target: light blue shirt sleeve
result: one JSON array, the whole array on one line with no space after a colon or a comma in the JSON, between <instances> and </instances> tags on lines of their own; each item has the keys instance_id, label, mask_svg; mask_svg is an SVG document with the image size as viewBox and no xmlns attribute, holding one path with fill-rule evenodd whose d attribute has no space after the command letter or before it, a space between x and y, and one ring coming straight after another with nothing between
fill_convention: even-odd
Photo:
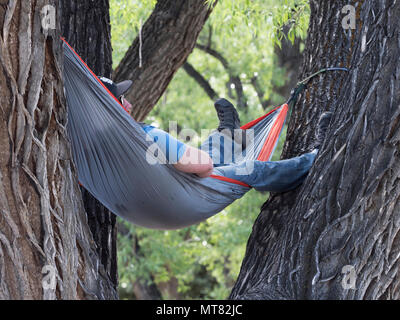
<instances>
[{"instance_id":1,"label":"light blue shirt sleeve","mask_svg":"<svg viewBox=\"0 0 400 320\"><path fill-rule=\"evenodd\" d=\"M149 125L146 125L142 127L145 132L150 136L164 154L168 162L172 164L177 163L181 159L185 152L187 147L186 145L172 136L166 132L153 126Z\"/></svg>"}]
</instances>

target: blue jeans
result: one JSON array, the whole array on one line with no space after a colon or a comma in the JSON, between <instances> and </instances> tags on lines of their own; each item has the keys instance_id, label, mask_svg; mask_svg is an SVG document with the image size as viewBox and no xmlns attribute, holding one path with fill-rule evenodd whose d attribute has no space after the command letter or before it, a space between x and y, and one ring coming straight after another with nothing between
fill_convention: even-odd
<instances>
[{"instance_id":1,"label":"blue jeans","mask_svg":"<svg viewBox=\"0 0 400 320\"><path fill-rule=\"evenodd\" d=\"M300 185L305 179L316 157L318 150L290 159L278 161L273 161L243 160L235 162L235 158L240 159L240 154L232 152L230 157L224 162L224 144L226 141L233 151L235 143L231 138L224 139L223 135L217 131L210 135L206 141L202 144L201 149L209 153L215 164L214 172L222 176L240 181L250 186L259 191L284 192L294 189ZM215 141L220 141L221 145L216 144ZM227 152L228 156L231 153Z\"/></svg>"},{"instance_id":2,"label":"blue jeans","mask_svg":"<svg viewBox=\"0 0 400 320\"><path fill-rule=\"evenodd\" d=\"M309 171L314 161L318 151L316 150L298 157L286 160L271 162L267 162L255 160L243 160L243 154L241 146L231 138L226 136L222 133L215 131L207 139L202 145L201 149L209 154L214 163L214 172L218 175L237 180L246 184L254 188L259 191L282 192L288 191L297 187L303 182ZM178 161L183 154L186 148L185 144L177 140L165 132L150 126L144 126L144 130L150 135L161 149L167 156L169 162L174 161ZM226 145L230 149L224 149Z\"/></svg>"}]
</instances>

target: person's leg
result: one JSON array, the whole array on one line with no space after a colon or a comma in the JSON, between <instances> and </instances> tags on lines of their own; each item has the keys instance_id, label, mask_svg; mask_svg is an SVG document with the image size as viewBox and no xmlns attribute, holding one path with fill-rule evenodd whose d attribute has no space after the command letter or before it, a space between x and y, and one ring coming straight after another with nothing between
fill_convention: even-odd
<instances>
[{"instance_id":1,"label":"person's leg","mask_svg":"<svg viewBox=\"0 0 400 320\"><path fill-rule=\"evenodd\" d=\"M331 120L333 114L330 112L326 112L321 115L316 134L315 150L309 153L291 159L273 162L264 162L256 160L252 160L244 161L236 165L231 165L218 168L215 169L220 175L243 182L249 185L259 191L284 192L289 191L296 188L303 182L312 166L319 149L325 140L326 132Z\"/></svg>"},{"instance_id":2,"label":"person's leg","mask_svg":"<svg viewBox=\"0 0 400 320\"><path fill-rule=\"evenodd\" d=\"M266 162L254 160L250 160L244 161L237 165L232 165L220 167L215 169L219 175L240 181L249 185L258 191L285 192L294 189L300 185L304 180L313 164L318 151L314 149L314 151L292 159L273 162Z\"/></svg>"},{"instance_id":3,"label":"person's leg","mask_svg":"<svg viewBox=\"0 0 400 320\"><path fill-rule=\"evenodd\" d=\"M220 99L215 102L215 107L220 122L218 128L212 132L206 140L201 145L200 149L208 153L214 162L214 167L225 166L234 163L236 159L234 159L243 153L244 143L245 134L241 134L239 116L235 108L232 103L225 99Z\"/></svg>"},{"instance_id":4,"label":"person's leg","mask_svg":"<svg viewBox=\"0 0 400 320\"><path fill-rule=\"evenodd\" d=\"M239 129L240 127L240 120L239 115L236 109L232 103L227 100L223 98L220 99L219 99L215 102L214 106L216 110L218 118L220 122L217 130L220 131L224 131L222 130L227 129L231 131L233 136L233 130L235 129Z\"/></svg>"},{"instance_id":5,"label":"person's leg","mask_svg":"<svg viewBox=\"0 0 400 320\"><path fill-rule=\"evenodd\" d=\"M229 131L225 130L222 131L214 130L202 144L200 148L203 151L207 152L213 161L215 167L225 166L234 163L235 158L234 154L242 147L234 141L231 136Z\"/></svg>"}]
</instances>

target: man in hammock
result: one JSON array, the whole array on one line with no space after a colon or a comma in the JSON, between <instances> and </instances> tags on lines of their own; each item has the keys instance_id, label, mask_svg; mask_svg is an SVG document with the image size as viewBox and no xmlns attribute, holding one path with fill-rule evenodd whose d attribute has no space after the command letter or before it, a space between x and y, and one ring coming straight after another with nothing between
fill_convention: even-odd
<instances>
[{"instance_id":1,"label":"man in hammock","mask_svg":"<svg viewBox=\"0 0 400 320\"><path fill-rule=\"evenodd\" d=\"M244 130L240 130L240 119L235 107L225 99L220 99L214 104L220 122L219 126L207 139L199 149L190 146L176 139L166 132L144 123L140 123L143 129L167 158L165 159L178 170L182 172L195 174L201 178L207 178L214 172L221 176L240 181L260 191L283 192L291 190L299 186L305 179L325 138L326 131L333 113L325 112L320 119L316 135L316 142L313 151L294 158L275 162L269 161L247 160L235 159L239 152L233 151L246 145ZM130 88L133 82L125 81L117 84L106 78L100 78L106 87L116 96L127 111L131 113L132 105L123 96ZM223 157L227 154L232 156ZM238 154L242 154L242 149Z\"/></svg>"}]
</instances>

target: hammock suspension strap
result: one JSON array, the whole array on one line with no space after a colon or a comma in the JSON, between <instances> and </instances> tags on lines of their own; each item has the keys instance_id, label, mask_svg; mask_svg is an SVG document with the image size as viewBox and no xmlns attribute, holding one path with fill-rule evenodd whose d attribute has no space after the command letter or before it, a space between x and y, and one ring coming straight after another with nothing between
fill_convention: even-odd
<instances>
[{"instance_id":1,"label":"hammock suspension strap","mask_svg":"<svg viewBox=\"0 0 400 320\"><path fill-rule=\"evenodd\" d=\"M291 95L287 103L289 105L292 107L296 104L298 97L302 92L310 81L317 76L323 73L331 71L344 71L348 73L349 69L341 67L331 67L329 68L325 68L318 71L312 74L306 78L297 83L297 87L292 90Z\"/></svg>"}]
</instances>

